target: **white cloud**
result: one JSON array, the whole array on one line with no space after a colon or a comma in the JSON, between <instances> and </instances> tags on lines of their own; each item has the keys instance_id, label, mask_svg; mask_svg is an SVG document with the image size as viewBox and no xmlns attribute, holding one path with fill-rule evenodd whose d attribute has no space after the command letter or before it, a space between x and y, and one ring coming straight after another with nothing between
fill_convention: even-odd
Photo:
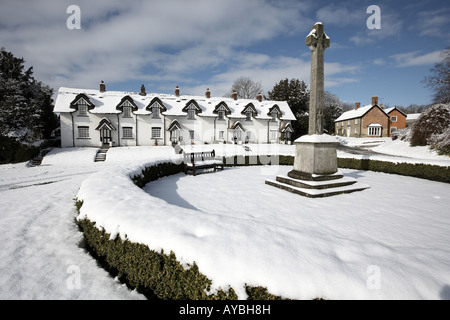
<instances>
[{"instance_id":1,"label":"white cloud","mask_svg":"<svg viewBox=\"0 0 450 320\"><path fill-rule=\"evenodd\" d=\"M406 67L415 66L430 65L434 64L442 60L441 53L443 52L439 50L438 51L434 51L423 55L419 55L420 51L416 51L392 55L390 58L394 59L396 67Z\"/></svg>"},{"instance_id":2,"label":"white cloud","mask_svg":"<svg viewBox=\"0 0 450 320\"><path fill-rule=\"evenodd\" d=\"M450 35L449 27L450 23L449 19L450 13L450 8L445 8L445 7L437 10L423 11L418 14L418 22L415 26L416 29L420 30L419 35L422 36L430 36L440 38L444 38L448 39Z\"/></svg>"},{"instance_id":3,"label":"white cloud","mask_svg":"<svg viewBox=\"0 0 450 320\"><path fill-rule=\"evenodd\" d=\"M250 45L282 35L295 33L305 21L302 5L296 1L279 3L270 1L240 0L215 1L203 0L140 1L100 0L93 1L81 0L76 2L81 10L81 30L70 30L66 29L67 8L73 1L20 1L6 0L0 12L0 37L7 50L24 57L28 64L33 65L37 78L55 87L63 85L78 86L96 86L101 79L110 82L144 79L148 80L171 79L181 76L187 79L191 73L213 69L219 66L226 68L228 63L235 63L239 58L244 59L240 63L243 68L251 68L256 64L267 62L267 56L244 52Z\"/></svg>"}]
</instances>

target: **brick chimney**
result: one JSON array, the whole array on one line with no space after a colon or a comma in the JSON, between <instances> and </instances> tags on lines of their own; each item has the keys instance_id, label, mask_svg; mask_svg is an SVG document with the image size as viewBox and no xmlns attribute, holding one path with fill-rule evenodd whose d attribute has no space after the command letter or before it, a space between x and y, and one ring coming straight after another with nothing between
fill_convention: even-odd
<instances>
[{"instance_id":1,"label":"brick chimney","mask_svg":"<svg viewBox=\"0 0 450 320\"><path fill-rule=\"evenodd\" d=\"M205 97L208 99L210 99L211 95L211 93L208 87L205 93Z\"/></svg>"},{"instance_id":2,"label":"brick chimney","mask_svg":"<svg viewBox=\"0 0 450 320\"><path fill-rule=\"evenodd\" d=\"M176 86L175 92L175 96L178 97L180 96L180 90L178 86Z\"/></svg>"},{"instance_id":3,"label":"brick chimney","mask_svg":"<svg viewBox=\"0 0 450 320\"><path fill-rule=\"evenodd\" d=\"M234 91L232 95L233 99L236 100L237 100L238 95L236 91Z\"/></svg>"},{"instance_id":4,"label":"brick chimney","mask_svg":"<svg viewBox=\"0 0 450 320\"><path fill-rule=\"evenodd\" d=\"M141 89L140 95L142 96L146 96L146 92L144 84L142 84Z\"/></svg>"},{"instance_id":5,"label":"brick chimney","mask_svg":"<svg viewBox=\"0 0 450 320\"><path fill-rule=\"evenodd\" d=\"M372 99L372 106L377 105L378 105L378 97L377 96L373 96Z\"/></svg>"},{"instance_id":6,"label":"brick chimney","mask_svg":"<svg viewBox=\"0 0 450 320\"><path fill-rule=\"evenodd\" d=\"M257 96L258 97L256 97L259 102L262 102L262 94L259 92Z\"/></svg>"},{"instance_id":7,"label":"brick chimney","mask_svg":"<svg viewBox=\"0 0 450 320\"><path fill-rule=\"evenodd\" d=\"M383 104L381 104L379 105L381 109L384 109Z\"/></svg>"},{"instance_id":8,"label":"brick chimney","mask_svg":"<svg viewBox=\"0 0 450 320\"><path fill-rule=\"evenodd\" d=\"M103 80L102 80L100 84L100 92L105 92L106 90L106 86Z\"/></svg>"},{"instance_id":9,"label":"brick chimney","mask_svg":"<svg viewBox=\"0 0 450 320\"><path fill-rule=\"evenodd\" d=\"M360 107L360 102L356 102L355 105L355 110L358 110Z\"/></svg>"}]
</instances>

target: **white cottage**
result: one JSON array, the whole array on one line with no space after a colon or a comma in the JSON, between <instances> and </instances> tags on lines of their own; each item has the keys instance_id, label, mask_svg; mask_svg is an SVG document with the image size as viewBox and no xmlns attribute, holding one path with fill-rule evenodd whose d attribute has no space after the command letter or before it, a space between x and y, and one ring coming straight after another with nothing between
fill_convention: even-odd
<instances>
[{"instance_id":1,"label":"white cottage","mask_svg":"<svg viewBox=\"0 0 450 320\"><path fill-rule=\"evenodd\" d=\"M174 95L160 94L147 94L143 85L140 93L107 91L103 80L99 90L86 89L60 88L55 105L54 112L60 115L61 135L61 147L104 147L168 145L180 144L229 143L290 143L292 132L291 122L296 119L287 103L283 101L263 101L260 94L256 100L232 98L212 97L208 88L204 96L182 96L177 86Z\"/></svg>"}]
</instances>

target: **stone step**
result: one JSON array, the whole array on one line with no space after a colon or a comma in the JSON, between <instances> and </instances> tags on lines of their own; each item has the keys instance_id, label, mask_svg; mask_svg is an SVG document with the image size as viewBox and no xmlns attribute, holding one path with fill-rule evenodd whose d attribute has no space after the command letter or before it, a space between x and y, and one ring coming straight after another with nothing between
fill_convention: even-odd
<instances>
[{"instance_id":1,"label":"stone step","mask_svg":"<svg viewBox=\"0 0 450 320\"><path fill-rule=\"evenodd\" d=\"M311 198L325 197L354 192L364 190L370 187L365 184L355 182L349 185L345 185L336 187L322 188L321 189L315 188L303 188L288 184L279 181L273 180L266 180L265 183L272 186L297 194Z\"/></svg>"},{"instance_id":2,"label":"stone step","mask_svg":"<svg viewBox=\"0 0 450 320\"><path fill-rule=\"evenodd\" d=\"M317 181L301 180L292 178L288 176L279 175L276 178L277 181L283 183L294 186L299 188L316 189L323 189L346 186L353 184L357 182L356 179L349 177L342 177L338 179L322 181Z\"/></svg>"},{"instance_id":3,"label":"stone step","mask_svg":"<svg viewBox=\"0 0 450 320\"><path fill-rule=\"evenodd\" d=\"M106 159L106 155L108 151L108 149L102 149L104 148L100 149L97 153L95 157L95 162L104 162Z\"/></svg>"}]
</instances>

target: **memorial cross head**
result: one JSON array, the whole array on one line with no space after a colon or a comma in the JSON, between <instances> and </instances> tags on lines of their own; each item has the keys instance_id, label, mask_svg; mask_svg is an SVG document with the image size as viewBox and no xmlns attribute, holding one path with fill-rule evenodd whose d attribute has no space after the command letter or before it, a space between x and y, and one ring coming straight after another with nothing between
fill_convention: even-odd
<instances>
[{"instance_id":1,"label":"memorial cross head","mask_svg":"<svg viewBox=\"0 0 450 320\"><path fill-rule=\"evenodd\" d=\"M314 25L312 30L306 38L305 41L306 46L310 47L311 51L315 50L319 45L323 47L324 50L330 46L330 40L329 38L324 31L323 24L318 22Z\"/></svg>"}]
</instances>

